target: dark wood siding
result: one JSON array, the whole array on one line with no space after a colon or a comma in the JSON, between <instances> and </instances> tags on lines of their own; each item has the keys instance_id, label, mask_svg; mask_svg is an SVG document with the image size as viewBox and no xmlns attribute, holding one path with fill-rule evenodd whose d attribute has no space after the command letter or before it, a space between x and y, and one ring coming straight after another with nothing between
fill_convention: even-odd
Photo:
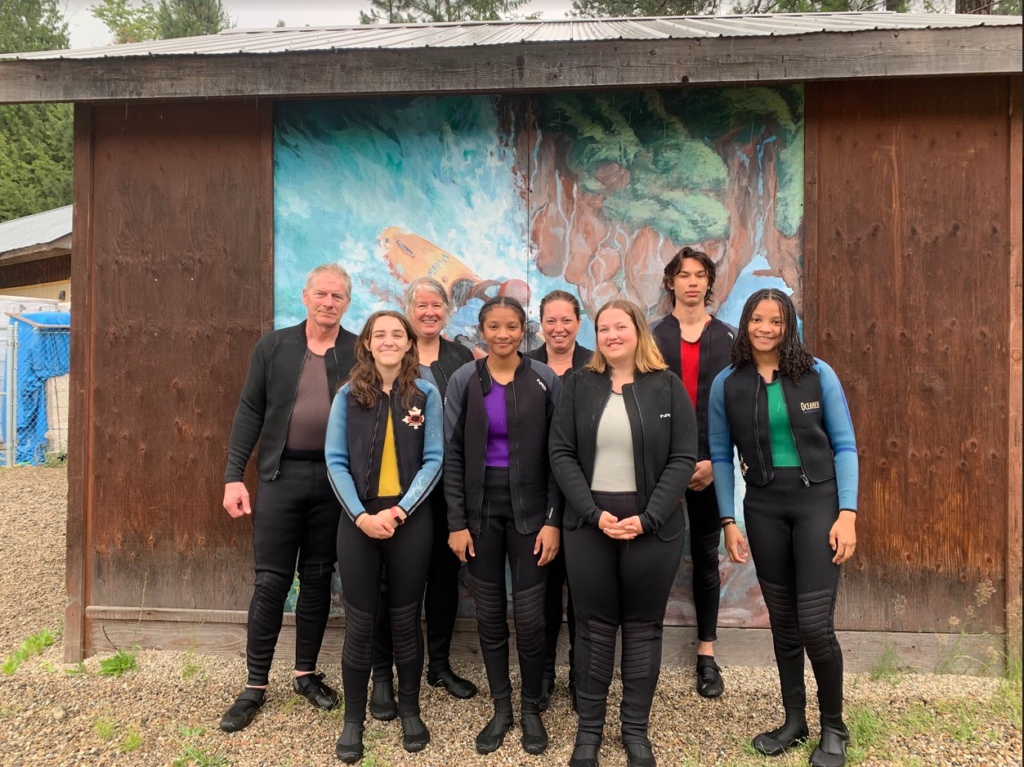
<instances>
[{"instance_id":1,"label":"dark wood siding","mask_svg":"<svg viewBox=\"0 0 1024 767\"><path fill-rule=\"evenodd\" d=\"M71 274L71 255L67 253L53 257L7 265L0 266L0 290L5 290L20 287L56 282L69 281Z\"/></svg>"},{"instance_id":2,"label":"dark wood siding","mask_svg":"<svg viewBox=\"0 0 1024 767\"><path fill-rule=\"evenodd\" d=\"M271 290L272 210L269 157L270 103L250 101L208 104L81 107L75 122L92 125L76 146L76 173L81 152L91 154L91 184L77 174L76 244L88 247L81 264L90 274L83 295L75 294L73 365L77 376L75 410L88 416L75 437L71 489L74 527L88 535L83 567L88 605L244 609L251 590L251 527L248 520L232 521L220 506L228 432L253 344L272 324ZM82 175L90 172L84 157Z\"/></svg>"},{"instance_id":3,"label":"dark wood siding","mask_svg":"<svg viewBox=\"0 0 1024 767\"><path fill-rule=\"evenodd\" d=\"M815 197L813 237L809 237L808 339L817 355L834 365L844 383L858 434L861 459L859 546L855 560L845 568L837 624L846 629L917 631L1003 631L1009 474L1007 435L1011 242L1009 198L1009 78L959 79L814 84L808 87L809 120L808 195ZM987 582L995 591L983 598Z\"/></svg>"}]
</instances>

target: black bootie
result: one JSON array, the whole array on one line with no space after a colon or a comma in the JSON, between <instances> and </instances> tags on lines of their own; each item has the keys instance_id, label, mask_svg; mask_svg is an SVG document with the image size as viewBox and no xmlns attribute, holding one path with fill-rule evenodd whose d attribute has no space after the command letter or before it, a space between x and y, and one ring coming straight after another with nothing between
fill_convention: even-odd
<instances>
[{"instance_id":1,"label":"black bootie","mask_svg":"<svg viewBox=\"0 0 1024 767\"><path fill-rule=\"evenodd\" d=\"M847 748L850 738L849 731L840 717L822 717L821 724L821 737L818 745L813 752L809 760L811 767L844 767L847 756Z\"/></svg>"},{"instance_id":2,"label":"black bootie","mask_svg":"<svg viewBox=\"0 0 1024 767\"><path fill-rule=\"evenodd\" d=\"M476 738L476 751L481 754L491 754L502 746L505 736L514 724L511 701L510 697L494 699L494 714L492 718Z\"/></svg>"},{"instance_id":3,"label":"black bootie","mask_svg":"<svg viewBox=\"0 0 1024 767\"><path fill-rule=\"evenodd\" d=\"M806 741L809 735L804 708L786 708L786 716L785 723L780 727L758 735L753 740L752 745L758 753L768 756L778 756Z\"/></svg>"},{"instance_id":4,"label":"black bootie","mask_svg":"<svg viewBox=\"0 0 1024 767\"><path fill-rule=\"evenodd\" d=\"M540 708L538 702L524 699L521 706L522 747L529 754L538 755L543 753L548 745L548 735L540 716Z\"/></svg>"},{"instance_id":5,"label":"black bootie","mask_svg":"<svg viewBox=\"0 0 1024 767\"><path fill-rule=\"evenodd\" d=\"M364 726L362 722L345 722L342 733L336 743L336 757L346 764L354 764L361 759L364 753L363 735L364 731Z\"/></svg>"}]
</instances>

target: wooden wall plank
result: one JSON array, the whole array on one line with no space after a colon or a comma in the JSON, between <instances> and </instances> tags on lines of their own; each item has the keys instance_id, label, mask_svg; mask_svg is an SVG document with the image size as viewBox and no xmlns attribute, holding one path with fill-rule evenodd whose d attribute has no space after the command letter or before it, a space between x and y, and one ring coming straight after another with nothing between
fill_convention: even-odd
<instances>
[{"instance_id":1,"label":"wooden wall plank","mask_svg":"<svg viewBox=\"0 0 1024 767\"><path fill-rule=\"evenodd\" d=\"M78 104L74 109L73 180L74 207L73 214L73 240L70 275L73 286L70 339L69 408L76 415L69 423L67 524L66 533L66 577L67 599L64 620L64 654L66 662L78 662L83 658L86 648L85 609L88 591L88 514L91 485L91 408L93 323L92 319L94 254L93 249L93 230L94 108L88 104Z\"/></svg>"},{"instance_id":2,"label":"wooden wall plank","mask_svg":"<svg viewBox=\"0 0 1024 767\"><path fill-rule=\"evenodd\" d=\"M143 648L239 657L245 656L246 613L225 611L146 610L140 623L138 610L133 611L108 608L90 608L91 643L97 653L108 654L136 645ZM986 664L1002 650L1002 638L998 636L945 634L838 631L838 637L844 652L844 666L848 673L868 673L887 649L895 650L900 663L916 671L929 672L952 666L958 673L999 674L999 662ZM730 666L772 666L774 662L771 634L767 629L719 629L715 652ZM664 665L692 666L695 661L697 641L696 627L666 627L663 645ZM484 677L475 621L460 619L457 623L452 643L452 657L479 664L478 677ZM340 616L331 616L319 658L322 666L340 662L344 636L344 619ZM294 614L286 614L275 657L286 659L294 654ZM559 665L567 665L568 639L564 626L559 639ZM514 626L510 623L510 662L517 664Z\"/></svg>"},{"instance_id":3,"label":"wooden wall plank","mask_svg":"<svg viewBox=\"0 0 1024 767\"><path fill-rule=\"evenodd\" d=\"M1008 433L1007 459L1009 468L1008 474L1006 596L1008 643L1019 654L1021 650L1022 564L1022 457L1022 431L1024 376L1022 372L1022 303L1022 227L1022 123L1022 76L1008 78L1010 95L1009 166L1010 258L1009 374Z\"/></svg>"},{"instance_id":4,"label":"wooden wall plank","mask_svg":"<svg viewBox=\"0 0 1024 767\"><path fill-rule=\"evenodd\" d=\"M1020 27L988 28L881 31L777 37L727 37L706 39L514 44L457 48L371 49L251 55L179 56L7 61L0 62L0 102L258 97L480 93L564 89L672 86L682 84L721 84L755 82L799 82L829 79L1020 73L1022 64Z\"/></svg>"},{"instance_id":5,"label":"wooden wall plank","mask_svg":"<svg viewBox=\"0 0 1024 767\"><path fill-rule=\"evenodd\" d=\"M1008 353L1003 341L1011 297L1005 278L1009 248L1007 127L1008 93L1006 78L819 84L816 88L819 158L817 294L813 303L816 350L836 368L845 387L858 433L861 461L861 505L858 555L844 571L837 622L842 629L948 631L952 621L967 632L1002 631L1006 564L1006 438Z\"/></svg>"},{"instance_id":6,"label":"wooden wall plank","mask_svg":"<svg viewBox=\"0 0 1024 767\"><path fill-rule=\"evenodd\" d=\"M91 577L90 604L238 609L247 605L252 585L251 520L231 520L221 507L227 437L252 348L266 325L266 250L261 114L256 101L166 105L151 104L96 107L95 124L93 293L103 299L94 303L92 412L85 423L92 439L89 557Z\"/></svg>"}]
</instances>

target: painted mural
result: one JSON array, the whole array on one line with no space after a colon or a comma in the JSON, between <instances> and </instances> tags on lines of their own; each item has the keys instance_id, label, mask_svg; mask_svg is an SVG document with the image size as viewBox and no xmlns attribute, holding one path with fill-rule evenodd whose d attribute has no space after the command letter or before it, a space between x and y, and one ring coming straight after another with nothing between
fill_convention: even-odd
<instances>
[{"instance_id":1,"label":"painted mural","mask_svg":"<svg viewBox=\"0 0 1024 767\"><path fill-rule=\"evenodd\" d=\"M660 276L665 263L685 244L711 253L719 268L713 312L734 326L747 295L764 286L784 289L801 308L803 184L803 89L791 86L775 88L696 89L510 97L473 96L285 103L275 106L275 323L279 328L303 319L299 297L305 273L319 263L335 259L354 277L353 302L343 324L354 332L375 309L401 305L406 284L427 273L446 284L456 309L446 334L482 354L475 318L484 300L498 293L515 296L526 304L535 331L540 297L555 287L577 295L586 314L579 341L593 347L592 313L609 299L623 297L638 303L653 320L668 310ZM735 567L723 556L722 626L767 626L767 617L751 566ZM695 625L688 554L679 572L666 619L672 625ZM531 348L542 343L535 332L527 339Z\"/></svg>"}]
</instances>

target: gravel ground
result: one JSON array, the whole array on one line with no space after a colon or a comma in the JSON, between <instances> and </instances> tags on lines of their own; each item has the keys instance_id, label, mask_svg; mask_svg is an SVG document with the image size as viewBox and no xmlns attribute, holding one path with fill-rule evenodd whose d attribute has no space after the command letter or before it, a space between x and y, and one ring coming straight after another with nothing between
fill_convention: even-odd
<instances>
[{"instance_id":1,"label":"gravel ground","mask_svg":"<svg viewBox=\"0 0 1024 767\"><path fill-rule=\"evenodd\" d=\"M232 700L245 671L242 660L176 653L138 652L136 669L119 678L98 675L100 657L86 660L83 673L67 674L59 638L53 646L22 664L13 675L0 674L0 765L194 765L198 767L336 765L332 747L341 727L341 712L319 713L290 691L287 668L273 672L269 700L249 730L229 736L216 729L219 716ZM865 676L847 675L847 718L855 734L850 763L873 765L1021 765L1020 687L1009 688L996 679L916 674L873 683ZM57 633L63 616L65 471L39 468L0 471L0 659L12 654L29 634L48 628ZM650 731L661 765L806 765L809 747L776 760L753 756L746 745L752 735L771 726L780 706L774 669L726 668L726 696L707 702L695 694L692 669L664 669ZM563 670L546 722L552 741L545 756L527 756L518 745L518 728L512 730L503 749L486 758L473 751L474 735L487 721L491 709L487 700L455 701L440 691L424 687L423 716L434 737L427 750L413 757L400 749L400 724L368 721L364 767L452 767L456 765L565 765L569 758L576 720L568 708ZM608 728L601 765L621 767L626 759L613 723ZM457 669L483 686L483 667L456 662ZM613 722L620 690L616 682L609 708ZM328 681L337 687L340 669L328 667Z\"/></svg>"}]
</instances>

